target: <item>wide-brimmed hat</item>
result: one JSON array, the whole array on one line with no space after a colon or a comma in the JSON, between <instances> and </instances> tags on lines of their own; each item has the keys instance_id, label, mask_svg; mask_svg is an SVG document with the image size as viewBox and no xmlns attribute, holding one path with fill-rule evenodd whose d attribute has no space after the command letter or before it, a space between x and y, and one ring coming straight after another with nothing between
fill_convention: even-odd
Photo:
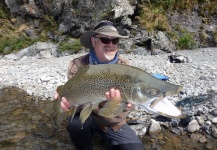
<instances>
[{"instance_id":1,"label":"wide-brimmed hat","mask_svg":"<svg viewBox=\"0 0 217 150\"><path fill-rule=\"evenodd\" d=\"M81 35L80 37L80 41L83 46L87 48L90 48L91 50L92 46L91 41L91 37L97 34L101 34L115 37L122 38L128 38L128 36L123 36L119 34L117 30L114 26L112 22L108 21L101 21L100 23L96 25L92 31L88 31Z\"/></svg>"}]
</instances>

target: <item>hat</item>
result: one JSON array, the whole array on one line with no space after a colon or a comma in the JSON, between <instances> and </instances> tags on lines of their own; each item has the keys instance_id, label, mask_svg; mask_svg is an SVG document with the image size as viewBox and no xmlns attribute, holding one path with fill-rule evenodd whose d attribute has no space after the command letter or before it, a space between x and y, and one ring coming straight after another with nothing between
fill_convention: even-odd
<instances>
[{"instance_id":1,"label":"hat","mask_svg":"<svg viewBox=\"0 0 217 150\"><path fill-rule=\"evenodd\" d=\"M124 38L128 38L128 36L123 36L119 34L117 30L114 26L112 22L108 21L101 21L100 23L96 25L92 31L88 31L81 35L80 40L81 43L84 47L92 49L90 48L92 48L91 37L97 34L101 34L115 37Z\"/></svg>"}]
</instances>

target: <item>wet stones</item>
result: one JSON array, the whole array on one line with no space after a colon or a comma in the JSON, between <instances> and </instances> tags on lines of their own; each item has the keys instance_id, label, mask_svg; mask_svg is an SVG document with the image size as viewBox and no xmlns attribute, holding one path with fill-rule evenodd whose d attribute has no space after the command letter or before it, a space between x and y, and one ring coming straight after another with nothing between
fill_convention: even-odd
<instances>
[{"instance_id":1,"label":"wet stones","mask_svg":"<svg viewBox=\"0 0 217 150\"><path fill-rule=\"evenodd\" d=\"M217 116L217 108L216 108L212 110L211 113L213 116Z\"/></svg>"},{"instance_id":2,"label":"wet stones","mask_svg":"<svg viewBox=\"0 0 217 150\"><path fill-rule=\"evenodd\" d=\"M216 117L212 119L212 123L215 124L217 124L217 117Z\"/></svg>"},{"instance_id":3,"label":"wet stones","mask_svg":"<svg viewBox=\"0 0 217 150\"><path fill-rule=\"evenodd\" d=\"M128 54L123 56L130 60L132 65L143 69L152 74L156 73L169 76L169 82L176 84L180 84L184 87L181 93L171 98L171 101L175 103L185 99L177 106L187 114L187 117L183 119L170 119L159 117L153 114L147 114L143 108L139 108L131 112L127 117L131 120L137 120L131 123L130 125L138 135L152 135L162 133L165 129L171 131L173 135L188 135L192 138L201 143L205 142L209 137L216 138L217 136L217 125L216 121L217 113L217 99L215 94L211 96L205 94L215 93L217 88L216 84L217 80L216 65L217 67L217 48L212 49L208 48L202 51L200 50L196 51L184 51L178 52L182 55L187 56L192 59L192 62L186 63L170 63L168 60L168 55L164 54L152 56L149 55L145 56ZM65 83L68 63L74 58L78 56L85 55L83 54L67 56L57 58L53 57L44 59L44 57L38 59L35 57L28 57L18 60L1 58L0 61L0 86L8 86L12 85L17 86L25 90L28 94L38 96L47 99L53 99L54 94L57 86ZM207 143L207 149L214 148ZM164 141L168 141L165 138ZM152 119L156 121L151 121Z\"/></svg>"},{"instance_id":4,"label":"wet stones","mask_svg":"<svg viewBox=\"0 0 217 150\"><path fill-rule=\"evenodd\" d=\"M217 126L216 128L215 126L211 128L211 135L215 138L217 139Z\"/></svg>"},{"instance_id":5,"label":"wet stones","mask_svg":"<svg viewBox=\"0 0 217 150\"><path fill-rule=\"evenodd\" d=\"M194 132L198 131L200 128L200 127L197 121L196 120L192 120L189 124L187 128L189 132L193 133Z\"/></svg>"},{"instance_id":6,"label":"wet stones","mask_svg":"<svg viewBox=\"0 0 217 150\"><path fill-rule=\"evenodd\" d=\"M152 121L149 131L149 132L150 135L154 135L160 133L161 131L161 127L159 123L159 122L156 121L152 119L151 121Z\"/></svg>"},{"instance_id":7,"label":"wet stones","mask_svg":"<svg viewBox=\"0 0 217 150\"><path fill-rule=\"evenodd\" d=\"M205 122L204 117L198 116L196 118L199 124L199 125L203 125Z\"/></svg>"}]
</instances>

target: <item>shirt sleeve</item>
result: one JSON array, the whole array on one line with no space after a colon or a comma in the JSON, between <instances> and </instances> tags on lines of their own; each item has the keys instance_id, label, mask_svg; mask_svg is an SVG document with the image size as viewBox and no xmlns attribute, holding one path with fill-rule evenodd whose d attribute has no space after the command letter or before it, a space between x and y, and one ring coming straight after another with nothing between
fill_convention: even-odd
<instances>
[{"instance_id":1,"label":"shirt sleeve","mask_svg":"<svg viewBox=\"0 0 217 150\"><path fill-rule=\"evenodd\" d=\"M68 80L72 78L76 73L78 70L78 66L75 60L72 60L69 64L68 66L67 77Z\"/></svg>"}]
</instances>

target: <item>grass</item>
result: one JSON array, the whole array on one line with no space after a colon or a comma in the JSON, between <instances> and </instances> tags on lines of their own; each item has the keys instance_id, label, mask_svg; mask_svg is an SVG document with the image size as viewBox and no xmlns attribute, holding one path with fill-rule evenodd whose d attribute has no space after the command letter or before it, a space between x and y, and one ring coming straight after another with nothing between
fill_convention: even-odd
<instances>
[{"instance_id":1,"label":"grass","mask_svg":"<svg viewBox=\"0 0 217 150\"><path fill-rule=\"evenodd\" d=\"M195 44L193 36L190 34L185 34L179 38L177 44L178 49L194 49L195 48Z\"/></svg>"},{"instance_id":2,"label":"grass","mask_svg":"<svg viewBox=\"0 0 217 150\"><path fill-rule=\"evenodd\" d=\"M19 36L17 37L12 39L8 38L1 38L0 49L0 54L1 54L5 55L10 53L13 52L14 52L27 47L32 45L33 43L37 41L36 39L32 39L24 36Z\"/></svg>"},{"instance_id":3,"label":"grass","mask_svg":"<svg viewBox=\"0 0 217 150\"><path fill-rule=\"evenodd\" d=\"M74 39L70 41L62 41L58 47L61 51L68 51L72 53L73 54L79 52L83 47L80 42L79 39Z\"/></svg>"},{"instance_id":4,"label":"grass","mask_svg":"<svg viewBox=\"0 0 217 150\"><path fill-rule=\"evenodd\" d=\"M34 38L34 39L27 36L23 31L26 28L28 28L28 24L22 24L19 26L14 26L8 18L4 18L4 16L8 16L7 15L6 11L0 10L0 53L1 55L5 55L10 53L13 52L18 51L27 47L30 46L36 42L41 41L48 41L47 32L52 30L56 31L57 27L57 25L53 18L54 17L44 16L43 17L42 29L41 31L36 34L38 34L38 38Z\"/></svg>"},{"instance_id":5,"label":"grass","mask_svg":"<svg viewBox=\"0 0 217 150\"><path fill-rule=\"evenodd\" d=\"M214 35L214 39L217 44L217 30L216 28Z\"/></svg>"},{"instance_id":6,"label":"grass","mask_svg":"<svg viewBox=\"0 0 217 150\"><path fill-rule=\"evenodd\" d=\"M165 31L171 40L177 41L178 40L177 44L177 48L180 49L192 49L196 47L196 45L192 34L188 32L181 30L171 29L171 28L167 15L168 13L176 11L182 13L184 14L182 15L189 15L195 8L195 6L198 6L200 11L198 12L205 20L209 19L208 16L213 15L217 15L217 1L215 0L181 0L183 1L177 0L149 0L145 1L142 1L141 5L139 7L139 12L137 16L135 18L138 22L141 27L149 31L155 31L153 30L161 31ZM217 37L216 32L214 36L216 42L217 41ZM209 23L208 21L207 24Z\"/></svg>"},{"instance_id":7,"label":"grass","mask_svg":"<svg viewBox=\"0 0 217 150\"><path fill-rule=\"evenodd\" d=\"M142 27L149 31L157 30L160 31L166 31L167 35L170 35L169 39L177 41L178 39L177 46L180 49L184 49L188 48L192 49L195 45L194 39L192 34L184 31L174 29L172 30L169 23L167 15L170 11L177 11L188 14L197 6L199 7L200 12L199 12L202 17L204 17L204 20L208 20L207 23L208 25L209 21L208 15L217 15L217 1L215 0L162 0L141 0L139 3L139 12L136 18L141 26ZM42 16L42 20L40 23L41 27L38 31L38 39L32 39L27 37L23 31L19 31L19 27L15 27L10 21L10 13L8 9L5 5L5 2L1 1L0 4L1 7L0 12L0 54L7 54L11 52L20 50L31 45L35 42L40 41L47 41L47 31L53 31L57 35L62 35L58 31L58 25L53 17L46 15ZM67 50L75 53L82 49L82 46L78 39L76 39L71 42L64 41L58 45L61 51ZM100 15L103 18L112 19L109 17L113 16L110 10ZM72 7L76 9L78 4L78 0L72 0ZM217 43L217 31L215 31L214 35L214 39ZM135 2L133 0L129 0L130 4ZM204 34L201 38L205 39ZM28 23L24 24L28 27Z\"/></svg>"},{"instance_id":8,"label":"grass","mask_svg":"<svg viewBox=\"0 0 217 150\"><path fill-rule=\"evenodd\" d=\"M144 6L140 6L141 8L140 12L140 16L137 16L136 19L138 19L141 26L144 27L145 27L145 29L150 31L151 30L157 30L164 31L170 29L169 23L167 18L165 14L165 11L160 7L155 7L149 6L151 7Z\"/></svg>"},{"instance_id":9,"label":"grass","mask_svg":"<svg viewBox=\"0 0 217 150\"><path fill-rule=\"evenodd\" d=\"M211 0L181 0L183 1L177 0L149 0L147 1L142 3L139 7L140 11L139 10L139 14L136 18L139 22L141 26L148 30L154 30L169 31L171 30L169 24L167 16L168 12L177 10L175 11L182 12L191 13L194 8L198 5L199 6L201 15L205 17L209 15L217 14L217 1Z\"/></svg>"}]
</instances>

